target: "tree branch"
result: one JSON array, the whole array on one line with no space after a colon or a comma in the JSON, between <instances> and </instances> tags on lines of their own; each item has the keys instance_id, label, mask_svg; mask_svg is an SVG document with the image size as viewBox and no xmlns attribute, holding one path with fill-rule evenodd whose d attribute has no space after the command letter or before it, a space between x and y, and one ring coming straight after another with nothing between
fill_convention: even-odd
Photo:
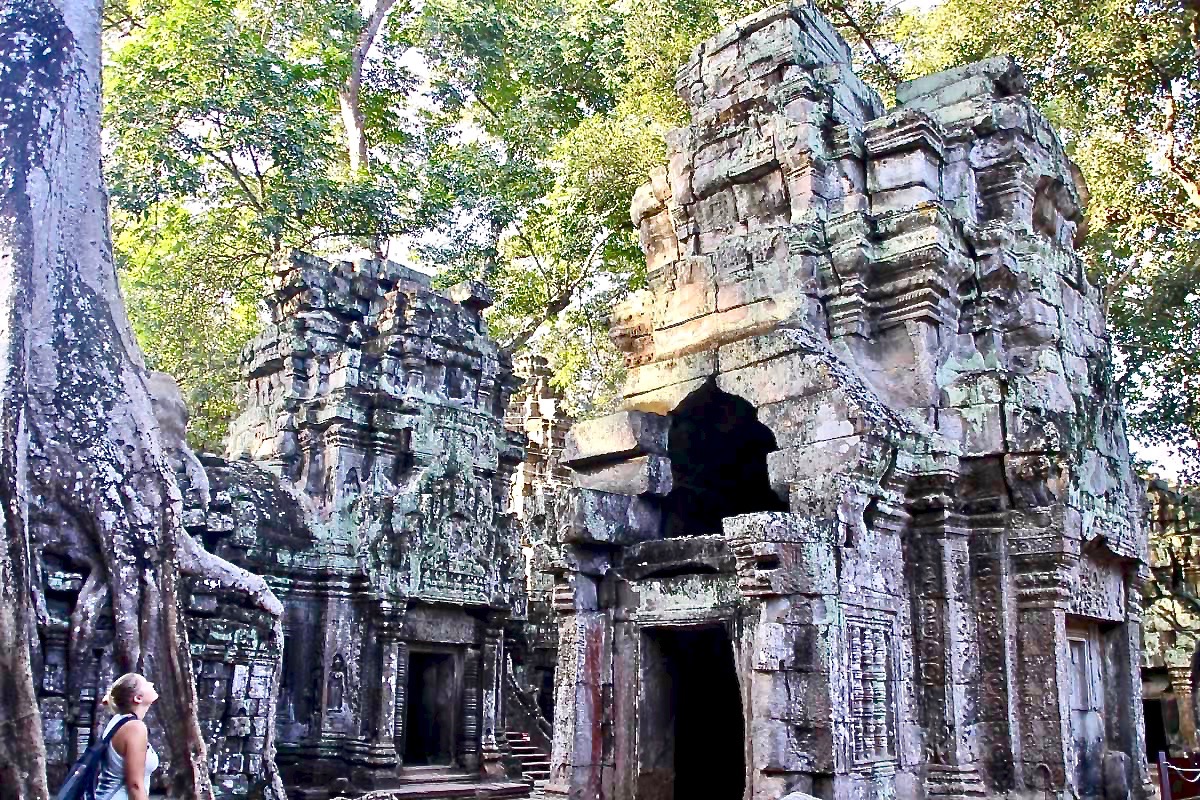
<instances>
[{"instance_id":1,"label":"tree branch","mask_svg":"<svg viewBox=\"0 0 1200 800\"><path fill-rule=\"evenodd\" d=\"M1169 172L1180 182L1191 204L1200 212L1200 179L1186 171L1179 157L1177 132L1178 120L1174 81L1164 79L1162 85L1165 92L1165 117L1163 132L1166 139L1164 146L1164 158Z\"/></svg>"},{"instance_id":2,"label":"tree branch","mask_svg":"<svg viewBox=\"0 0 1200 800\"><path fill-rule=\"evenodd\" d=\"M592 274L591 268L595 259L612 235L613 231L608 231L593 245L583 263L579 274L549 300L542 312L521 329L504 349L511 354L524 347L542 326L570 306L576 292ZM518 236L530 247L532 246L518 229Z\"/></svg>"},{"instance_id":3,"label":"tree branch","mask_svg":"<svg viewBox=\"0 0 1200 800\"><path fill-rule=\"evenodd\" d=\"M1122 286L1126 284L1136 271L1138 264L1134 259L1114 280L1105 285L1102 296L1102 309L1105 319L1108 319L1111 303Z\"/></svg>"},{"instance_id":4,"label":"tree branch","mask_svg":"<svg viewBox=\"0 0 1200 800\"><path fill-rule=\"evenodd\" d=\"M844 20L844 24L852 30L893 84L897 84L901 81L900 77L880 53L871 37L843 3L833 3L828 6L830 10L837 11Z\"/></svg>"},{"instance_id":5,"label":"tree branch","mask_svg":"<svg viewBox=\"0 0 1200 800\"><path fill-rule=\"evenodd\" d=\"M351 52L349 75L338 93L343 121L346 132L346 143L351 169L354 173L369 169L369 156L365 132L365 121L361 106L361 91L363 71L366 57L388 14L397 0L378 0L364 28L360 33Z\"/></svg>"},{"instance_id":6,"label":"tree branch","mask_svg":"<svg viewBox=\"0 0 1200 800\"><path fill-rule=\"evenodd\" d=\"M189 534L181 532L179 540L178 563L182 574L215 581L221 589L246 595L262 610L274 617L280 617L283 612L283 606L270 589L263 578L208 552Z\"/></svg>"}]
</instances>

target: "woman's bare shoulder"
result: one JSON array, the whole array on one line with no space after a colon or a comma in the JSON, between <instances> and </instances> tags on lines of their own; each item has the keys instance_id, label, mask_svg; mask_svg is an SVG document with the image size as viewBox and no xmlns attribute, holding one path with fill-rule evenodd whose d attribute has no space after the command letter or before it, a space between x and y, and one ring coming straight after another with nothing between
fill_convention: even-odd
<instances>
[{"instance_id":1,"label":"woman's bare shoulder","mask_svg":"<svg viewBox=\"0 0 1200 800\"><path fill-rule=\"evenodd\" d=\"M120 751L130 744L144 744L148 738L148 730L144 721L135 718L124 723L118 731L114 734L112 744Z\"/></svg>"}]
</instances>

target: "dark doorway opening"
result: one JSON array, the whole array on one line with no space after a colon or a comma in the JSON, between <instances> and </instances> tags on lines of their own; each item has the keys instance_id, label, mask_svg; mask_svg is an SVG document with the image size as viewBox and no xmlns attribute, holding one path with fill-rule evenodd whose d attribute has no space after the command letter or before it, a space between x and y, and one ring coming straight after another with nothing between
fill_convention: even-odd
<instances>
[{"instance_id":1,"label":"dark doorway opening","mask_svg":"<svg viewBox=\"0 0 1200 800\"><path fill-rule=\"evenodd\" d=\"M554 721L554 668L537 668L534 672L536 683L538 689L537 702L540 711L544 719L550 722Z\"/></svg>"},{"instance_id":2,"label":"dark doorway opening","mask_svg":"<svg viewBox=\"0 0 1200 800\"><path fill-rule=\"evenodd\" d=\"M711 380L687 397L671 415L668 439L668 452L672 466L673 490L664 501L664 537L673 537L721 533L721 519L736 515L761 511L788 511L787 502L779 497L770 486L766 456L779 448L770 430L758 420L756 410L748 401L720 390Z\"/></svg>"},{"instance_id":3,"label":"dark doorway opening","mask_svg":"<svg viewBox=\"0 0 1200 800\"><path fill-rule=\"evenodd\" d=\"M650 800L689 800L700 797L710 800L742 800L745 784L745 739L741 697L731 640L724 625L699 628L659 628L647 630L642 692L646 708L641 721L642 755L640 796Z\"/></svg>"},{"instance_id":4,"label":"dark doorway opening","mask_svg":"<svg viewBox=\"0 0 1200 800\"><path fill-rule=\"evenodd\" d=\"M1146 755L1148 763L1156 764L1159 752L1170 754L1170 747L1164 710L1164 702L1160 699L1143 700L1145 732Z\"/></svg>"},{"instance_id":5,"label":"dark doorway opening","mask_svg":"<svg viewBox=\"0 0 1200 800\"><path fill-rule=\"evenodd\" d=\"M453 761L453 753L457 691L453 656L449 654L412 652L409 656L405 717L405 736L403 760L406 765L450 765Z\"/></svg>"}]
</instances>

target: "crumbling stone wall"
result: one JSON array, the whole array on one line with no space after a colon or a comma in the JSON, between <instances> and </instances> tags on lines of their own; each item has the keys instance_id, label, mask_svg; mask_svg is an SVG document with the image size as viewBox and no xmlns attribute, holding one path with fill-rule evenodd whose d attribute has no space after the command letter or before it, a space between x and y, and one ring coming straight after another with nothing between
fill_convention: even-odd
<instances>
[{"instance_id":1,"label":"crumbling stone wall","mask_svg":"<svg viewBox=\"0 0 1200 800\"><path fill-rule=\"evenodd\" d=\"M487 335L481 314L491 301L479 284L460 284L443 295L432 290L427 277L390 262L328 262L298 252L280 266L267 301L272 321L245 353L246 400L230 431L228 458L205 457L203 465L212 500L188 522L213 552L266 577L285 606L283 653L265 650L255 633L255 621L205 586L193 586L188 603L204 721L215 743L213 761L235 797L240 775L253 774L265 706L270 702L278 735L278 759L292 797L322 798L404 786L411 778L406 756L437 767L445 781L503 777L504 627L510 616L525 614L525 578L517 527L507 508L515 469L524 455L519 438L504 429L506 402L517 385L507 360ZM421 703L418 715L437 714L438 740L407 751L412 705ZM272 658L284 661L277 696L266 697L260 678ZM411 675L409 664L418 661L429 674ZM430 696L407 697L411 684Z\"/></svg>"},{"instance_id":2,"label":"crumbling stone wall","mask_svg":"<svg viewBox=\"0 0 1200 800\"><path fill-rule=\"evenodd\" d=\"M525 442L525 458L516 468L510 508L521 528L521 544L526 559L527 609L525 616L514 620L509 632L517 645L513 651L513 679L530 711L537 710L548 725L553 716L553 672L557 662L558 626L552 605L553 573L559 560L558 526L554 513L560 494L570 486L571 473L561 462L566 435L574 420L564 411L562 391L550 384L552 373L545 358L527 354L516 361L515 371L525 382L510 401L506 422L507 428L520 434Z\"/></svg>"},{"instance_id":3,"label":"crumbling stone wall","mask_svg":"<svg viewBox=\"0 0 1200 800\"><path fill-rule=\"evenodd\" d=\"M669 164L635 195L632 211L647 259L649 287L615 312L612 334L630 366L621 413L574 426L562 459L577 472L560 510L564 575L554 594L561 628L550 797L669 799L683 786L681 757L706 750L677 725L680 704L712 699L679 695L691 680L687 658L663 656L683 630L725 632L736 671L745 737L704 769L736 764L747 799L773 800L796 790L824 797L1122 796L1145 785L1140 703L1141 587L1148 569L1141 489L1131 470L1100 301L1074 249L1083 221L1081 183L1055 132L1027 97L1020 70L1000 57L902 84L891 110L851 72L849 48L812 4L790 3L744 19L699 46L676 79L692 123L668 136Z\"/></svg>"},{"instance_id":4,"label":"crumbling stone wall","mask_svg":"<svg viewBox=\"0 0 1200 800\"><path fill-rule=\"evenodd\" d=\"M1146 718L1147 738L1169 748L1176 756L1200 748L1197 736L1197 646L1200 641L1200 555L1197 538L1200 533L1200 501L1192 493L1171 487L1164 481L1153 479L1147 485L1151 577L1145 586L1146 610L1143 662L1144 693L1148 706L1158 705L1156 719ZM1149 755L1156 755L1157 748L1152 746Z\"/></svg>"},{"instance_id":5,"label":"crumbling stone wall","mask_svg":"<svg viewBox=\"0 0 1200 800\"><path fill-rule=\"evenodd\" d=\"M516 414L507 416L508 400L519 384L505 355L487 335L481 314L491 301L482 285L468 283L435 293L427 277L395 264L328 262L296 252L279 265L267 303L272 321L244 354L244 407L231 427L228 457L192 453L183 444L187 415L173 381L156 377L155 412L184 497L183 527L212 553L265 578L285 606L282 635L251 597L210 580L186 578L181 593L214 789L220 799L261 795L267 763L278 756L291 797L321 798L402 787L414 780L405 760L409 717L437 713L447 747L419 754L418 781L435 768L441 783L498 779L518 769L505 752L506 693L517 687L505 649L515 643L531 663L552 669L557 638L548 596L553 584L541 571L527 585L526 560L546 557L555 529L546 512L568 477L558 461L568 421L548 385L545 364L530 363L531 382ZM112 625L97 578L83 563L42 551L37 566L43 590L38 671L52 782L56 782L105 718L97 700L116 672L111 650ZM419 659L429 670L437 707L412 710L410 660ZM72 654L71 626L83 614L96 620L91 652ZM520 796L523 785L491 780L465 789L483 796Z\"/></svg>"}]
</instances>

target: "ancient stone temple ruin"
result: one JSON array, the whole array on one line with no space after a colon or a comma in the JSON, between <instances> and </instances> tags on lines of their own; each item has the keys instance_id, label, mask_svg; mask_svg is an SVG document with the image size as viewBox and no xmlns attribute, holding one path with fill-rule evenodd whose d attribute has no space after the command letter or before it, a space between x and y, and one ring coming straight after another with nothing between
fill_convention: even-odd
<instances>
[{"instance_id":1,"label":"ancient stone temple ruin","mask_svg":"<svg viewBox=\"0 0 1200 800\"><path fill-rule=\"evenodd\" d=\"M1200 537L1200 496L1169 486L1164 480L1150 480L1147 491L1150 556L1152 576L1145 589L1147 605L1144 638L1143 687L1147 756L1152 762L1160 752L1179 757L1200 748L1200 739L1197 734L1197 693L1200 689Z\"/></svg>"},{"instance_id":2,"label":"ancient stone temple ruin","mask_svg":"<svg viewBox=\"0 0 1200 800\"><path fill-rule=\"evenodd\" d=\"M511 616L524 614L524 574L516 527L503 511L522 452L518 438L503 428L506 403L516 384L509 365L485 331L480 314L491 302L479 284L459 284L444 296L431 290L426 277L389 262L334 263L298 256L276 280L269 302L273 323L248 349L248 403L231 427L229 452L235 461L209 466L219 493L228 496L228 535L216 536L208 525L211 550L270 579L285 606L283 664L278 703L278 761L294 797L319 797L405 783L435 773L442 780L505 776L496 732L503 715L504 626Z\"/></svg>"},{"instance_id":3,"label":"ancient stone temple ruin","mask_svg":"<svg viewBox=\"0 0 1200 800\"><path fill-rule=\"evenodd\" d=\"M292 798L325 798L414 785L487 797L526 796L504 739L506 628L524 626L526 587L519 532L508 509L515 471L524 456L521 435L504 429L506 402L518 384L510 365L484 330L481 314L490 301L479 284L460 284L443 295L431 290L427 277L390 262L329 263L297 253L279 267L268 299L271 321L244 356L248 397L230 432L229 458L194 456L183 445L183 411L177 393L160 392L158 414L185 492L184 526L213 553L266 578L285 607L281 632L243 596L203 581L188 580L184 594L202 726L218 798L258 796L273 757ZM98 717L96 700L116 670L106 650L103 600L85 592L86 568L46 552L39 566L50 608L41 638L47 643L40 675L52 771L59 771L81 752ZM73 654L67 628L79 614L100 615L96 653Z\"/></svg>"},{"instance_id":4,"label":"ancient stone temple ruin","mask_svg":"<svg viewBox=\"0 0 1200 800\"><path fill-rule=\"evenodd\" d=\"M525 355L514 366L524 383L510 402L507 426L525 438L525 457L515 472L511 509L520 527L522 549L526 556L527 612L521 623L510 627L510 635L513 640L514 679L520 694L529 698L539 718L519 727L529 730L544 728L547 734L553 717L554 673L557 664L558 625L553 606L554 573L561 560L555 511L562 493L571 485L571 471L562 464L563 446L573 420L566 412L561 391L551 385L551 371L545 358Z\"/></svg>"},{"instance_id":5,"label":"ancient stone temple ruin","mask_svg":"<svg viewBox=\"0 0 1200 800\"><path fill-rule=\"evenodd\" d=\"M1131 470L1099 297L1074 250L1083 215L1081 182L1054 131L1026 96L1022 75L1009 59L994 59L902 84L891 110L851 72L849 47L812 5L791 3L744 19L699 46L676 80L692 122L669 136L669 165L635 196L632 212L647 259L649 287L617 311L614 336L631 367L620 413L574 425L562 458L577 474L560 510L564 573L554 593L561 627L550 798L776 800L796 790L822 798L1123 797L1145 786L1140 695L1140 588L1148 569L1139 485Z\"/></svg>"},{"instance_id":6,"label":"ancient stone temple ruin","mask_svg":"<svg viewBox=\"0 0 1200 800\"><path fill-rule=\"evenodd\" d=\"M212 553L266 578L285 607L282 624L227 587L189 578L182 592L203 730L218 798L258 797L276 762L291 798L525 797L538 746L553 746L545 795L580 800L779 800L797 792L831 800L997 797L1122 798L1145 791L1140 604L1148 569L1142 486L1132 475L1100 302L1075 252L1086 193L1055 132L1027 98L1019 69L998 58L900 85L891 110L850 71L850 49L812 5L793 3L742 20L701 45L677 77L692 123L669 136L668 165L635 195L632 213L648 263L648 287L617 310L612 333L630 368L620 412L571 426L542 362L527 360L523 390L482 322L488 291L471 282L437 293L425 276L390 262L327 262L298 253L280 265L268 300L271 322L245 354L246 397L224 458L186 450L179 397L162 391L157 411L184 491L184 526ZM102 721L95 699L116 672L97 563L36 546L39 613L34 663L53 783ZM1195 686L1194 643L1163 622L1148 636L1147 683L1179 700ZM1189 548L1193 514L1165 493L1151 509L1167 541ZM96 632L83 647L70 634L82 619ZM1180 729L1195 739L1194 715Z\"/></svg>"}]
</instances>

